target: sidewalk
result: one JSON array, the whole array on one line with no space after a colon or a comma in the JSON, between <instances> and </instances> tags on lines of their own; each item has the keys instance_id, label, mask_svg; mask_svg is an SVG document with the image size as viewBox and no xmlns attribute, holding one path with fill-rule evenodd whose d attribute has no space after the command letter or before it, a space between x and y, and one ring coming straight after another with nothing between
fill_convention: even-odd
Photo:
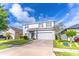
<instances>
[{"instance_id":1,"label":"sidewalk","mask_svg":"<svg viewBox=\"0 0 79 59\"><path fill-rule=\"evenodd\" d=\"M58 48L53 48L53 51L60 52L70 52L75 53L79 53L79 50L70 49Z\"/></svg>"}]
</instances>

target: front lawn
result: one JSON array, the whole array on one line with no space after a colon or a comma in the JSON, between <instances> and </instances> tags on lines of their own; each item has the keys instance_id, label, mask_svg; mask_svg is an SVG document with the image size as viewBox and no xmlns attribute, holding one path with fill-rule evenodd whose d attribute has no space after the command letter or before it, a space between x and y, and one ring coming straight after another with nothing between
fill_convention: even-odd
<instances>
[{"instance_id":1,"label":"front lawn","mask_svg":"<svg viewBox=\"0 0 79 59\"><path fill-rule=\"evenodd\" d=\"M1 44L8 44L17 45L21 45L25 44L29 42L29 40L25 40L24 39L20 40L10 40L5 42L5 41Z\"/></svg>"},{"instance_id":2,"label":"front lawn","mask_svg":"<svg viewBox=\"0 0 79 59\"><path fill-rule=\"evenodd\" d=\"M1 44L0 49L4 49L7 48L17 45L19 45L27 44L31 41L29 40L20 39L20 40L17 39L13 40L0 40L0 46Z\"/></svg>"},{"instance_id":3,"label":"front lawn","mask_svg":"<svg viewBox=\"0 0 79 59\"><path fill-rule=\"evenodd\" d=\"M79 53L75 53L67 52L54 52L56 56L79 56Z\"/></svg>"},{"instance_id":4,"label":"front lawn","mask_svg":"<svg viewBox=\"0 0 79 59\"><path fill-rule=\"evenodd\" d=\"M10 48L10 46L0 46L0 51L1 49Z\"/></svg>"},{"instance_id":5,"label":"front lawn","mask_svg":"<svg viewBox=\"0 0 79 59\"><path fill-rule=\"evenodd\" d=\"M79 47L76 46L77 43L78 46L79 44L78 42L72 42L72 46L70 48L69 44L68 46L64 46L63 42L65 42L69 43L69 41L65 40L67 41L61 40L54 40L53 43L54 48L61 48L74 49L78 49L79 51ZM75 43L76 43L76 44L75 44Z\"/></svg>"},{"instance_id":6,"label":"front lawn","mask_svg":"<svg viewBox=\"0 0 79 59\"><path fill-rule=\"evenodd\" d=\"M2 44L2 43L11 41L13 40L1 40L0 38L0 44Z\"/></svg>"}]
</instances>

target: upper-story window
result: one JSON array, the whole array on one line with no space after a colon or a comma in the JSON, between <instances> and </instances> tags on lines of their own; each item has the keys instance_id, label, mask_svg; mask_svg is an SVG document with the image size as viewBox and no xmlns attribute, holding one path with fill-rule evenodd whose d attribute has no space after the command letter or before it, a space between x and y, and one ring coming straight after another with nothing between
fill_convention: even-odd
<instances>
[{"instance_id":1,"label":"upper-story window","mask_svg":"<svg viewBox=\"0 0 79 59\"><path fill-rule=\"evenodd\" d=\"M51 22L47 22L46 24L46 28L50 28L51 26Z\"/></svg>"},{"instance_id":2,"label":"upper-story window","mask_svg":"<svg viewBox=\"0 0 79 59\"><path fill-rule=\"evenodd\" d=\"M39 28L43 28L43 24L41 23L39 23Z\"/></svg>"}]
</instances>

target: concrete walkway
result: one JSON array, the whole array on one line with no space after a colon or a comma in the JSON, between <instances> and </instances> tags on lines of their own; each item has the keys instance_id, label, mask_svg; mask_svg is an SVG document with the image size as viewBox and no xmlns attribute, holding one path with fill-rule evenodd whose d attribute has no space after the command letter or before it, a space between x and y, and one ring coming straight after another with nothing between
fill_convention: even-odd
<instances>
[{"instance_id":1,"label":"concrete walkway","mask_svg":"<svg viewBox=\"0 0 79 59\"><path fill-rule=\"evenodd\" d=\"M25 45L17 47L14 47L0 51L0 56L55 56L55 53L54 55L52 48L53 50L53 43L50 41L43 40L45 41L41 40L36 40L34 41L30 44Z\"/></svg>"},{"instance_id":2,"label":"concrete walkway","mask_svg":"<svg viewBox=\"0 0 79 59\"><path fill-rule=\"evenodd\" d=\"M75 53L79 53L79 50L70 49L58 48L53 48L53 51L60 52L70 52Z\"/></svg>"}]
</instances>

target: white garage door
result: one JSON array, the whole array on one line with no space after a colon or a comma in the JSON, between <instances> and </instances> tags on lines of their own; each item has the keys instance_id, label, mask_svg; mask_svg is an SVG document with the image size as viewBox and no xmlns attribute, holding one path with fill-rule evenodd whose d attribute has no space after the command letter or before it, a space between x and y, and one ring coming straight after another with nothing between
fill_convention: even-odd
<instances>
[{"instance_id":1,"label":"white garage door","mask_svg":"<svg viewBox=\"0 0 79 59\"><path fill-rule=\"evenodd\" d=\"M38 34L38 40L54 40L55 38L55 32L53 31L39 31Z\"/></svg>"}]
</instances>

